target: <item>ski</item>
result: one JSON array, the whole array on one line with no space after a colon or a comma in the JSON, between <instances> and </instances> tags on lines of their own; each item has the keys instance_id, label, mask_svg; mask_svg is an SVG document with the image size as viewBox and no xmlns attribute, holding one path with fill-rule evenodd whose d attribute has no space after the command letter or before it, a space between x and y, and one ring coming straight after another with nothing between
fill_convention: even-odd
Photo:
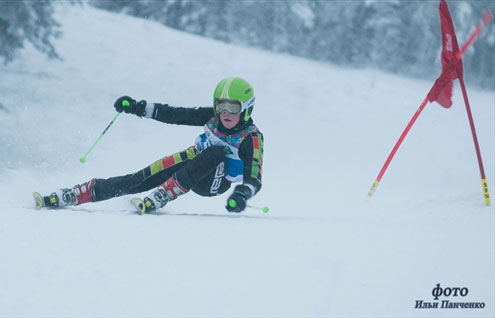
<instances>
[{"instance_id":1,"label":"ski","mask_svg":"<svg viewBox=\"0 0 495 318\"><path fill-rule=\"evenodd\" d=\"M131 203L136 209L138 214L142 215L145 213L146 209L146 207L144 201L139 198L133 198L132 200L131 198Z\"/></svg>"}]
</instances>

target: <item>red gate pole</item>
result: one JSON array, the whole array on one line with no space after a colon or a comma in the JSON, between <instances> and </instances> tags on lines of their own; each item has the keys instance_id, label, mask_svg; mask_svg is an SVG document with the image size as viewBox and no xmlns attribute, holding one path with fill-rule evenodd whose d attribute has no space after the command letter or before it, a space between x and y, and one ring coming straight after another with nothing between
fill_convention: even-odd
<instances>
[{"instance_id":1,"label":"red gate pole","mask_svg":"<svg viewBox=\"0 0 495 318\"><path fill-rule=\"evenodd\" d=\"M489 206L490 204L490 200L487 182L484 169L478 140L476 132L473 118L464 82L462 75L459 79L464 100L468 118L471 130L477 157L481 177L483 192L484 200L486 205ZM483 27L488 25L491 22L492 16L491 12L488 10L483 16L480 24L478 24L473 32L457 54L457 58L460 59L462 55L470 44L474 41L476 37L480 34Z\"/></svg>"},{"instance_id":2,"label":"red gate pole","mask_svg":"<svg viewBox=\"0 0 495 318\"><path fill-rule=\"evenodd\" d=\"M429 101L428 97L426 97L414 115L411 119L403 132L396 143L392 151L389 155L384 165L380 171L377 177L368 193L368 200L372 197L376 190L384 174L398 149L408 133L411 128Z\"/></svg>"},{"instance_id":3,"label":"red gate pole","mask_svg":"<svg viewBox=\"0 0 495 318\"><path fill-rule=\"evenodd\" d=\"M478 140L476 132L473 118L466 90L463 79L463 76L459 78L461 88L463 95L464 100L468 118L471 130L478 161L482 182L483 194L485 203L488 207L490 204L490 200L487 182L486 180L485 173Z\"/></svg>"},{"instance_id":4,"label":"red gate pole","mask_svg":"<svg viewBox=\"0 0 495 318\"><path fill-rule=\"evenodd\" d=\"M429 101L428 96L427 96L414 115L403 132L400 137L379 173L368 193L367 199L371 199L374 194L385 172L398 149L414 123ZM462 92L463 90L464 99L473 136L482 178L482 182L485 202L488 206L490 203L487 184L485 176L480 152L471 112L462 76L459 76ZM476 26L475 30L471 34L468 39L457 53L456 56L457 60L461 59L462 55L466 50L474 41L481 32L481 29L489 24L492 18L492 13L488 9L482 18L482 23Z\"/></svg>"}]
</instances>

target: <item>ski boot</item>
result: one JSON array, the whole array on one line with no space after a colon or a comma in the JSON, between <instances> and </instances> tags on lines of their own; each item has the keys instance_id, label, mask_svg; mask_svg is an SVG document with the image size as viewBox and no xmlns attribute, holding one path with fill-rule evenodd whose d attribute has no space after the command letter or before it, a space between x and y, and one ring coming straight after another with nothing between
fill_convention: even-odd
<instances>
[{"instance_id":1,"label":"ski boot","mask_svg":"<svg viewBox=\"0 0 495 318\"><path fill-rule=\"evenodd\" d=\"M53 193L48 196L43 196L37 192L33 192L33 197L35 201L35 209L39 210L43 207L54 209L63 208L69 206L77 205L88 202L92 201L91 197L93 197L93 187L96 179L93 179L88 182L78 185L77 185L72 188L64 188L57 191Z\"/></svg>"},{"instance_id":2,"label":"ski boot","mask_svg":"<svg viewBox=\"0 0 495 318\"><path fill-rule=\"evenodd\" d=\"M188 192L189 190L182 186L175 178L175 176L171 176L169 179L159 186L148 196L143 199L137 198L131 199L131 203L136 209L139 214L154 213L158 209L163 207L170 201L175 200L179 196Z\"/></svg>"}]
</instances>

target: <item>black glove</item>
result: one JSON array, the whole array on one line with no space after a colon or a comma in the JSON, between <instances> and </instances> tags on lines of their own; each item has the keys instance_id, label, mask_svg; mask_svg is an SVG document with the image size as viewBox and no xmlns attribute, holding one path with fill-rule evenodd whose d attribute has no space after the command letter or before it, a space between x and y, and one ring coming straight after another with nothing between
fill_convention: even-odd
<instances>
[{"instance_id":1,"label":"black glove","mask_svg":"<svg viewBox=\"0 0 495 318\"><path fill-rule=\"evenodd\" d=\"M142 100L138 102L130 97L128 96L123 96L119 98L118 98L114 104L114 106L117 112L121 112L123 111L126 113L131 113L136 115L140 117L144 116L146 114L145 110L146 106L146 101Z\"/></svg>"},{"instance_id":2,"label":"black glove","mask_svg":"<svg viewBox=\"0 0 495 318\"><path fill-rule=\"evenodd\" d=\"M230 212L236 212L238 213L243 211L246 207L247 200L252 196L251 190L248 186L244 185L237 185L234 191L231 195L227 201L226 209Z\"/></svg>"}]
</instances>

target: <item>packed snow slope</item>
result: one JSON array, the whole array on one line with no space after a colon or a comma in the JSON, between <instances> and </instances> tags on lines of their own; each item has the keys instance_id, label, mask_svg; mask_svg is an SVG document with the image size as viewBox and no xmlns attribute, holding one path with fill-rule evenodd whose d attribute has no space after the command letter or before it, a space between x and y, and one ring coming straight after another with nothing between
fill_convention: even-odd
<instances>
[{"instance_id":1,"label":"packed snow slope","mask_svg":"<svg viewBox=\"0 0 495 318\"><path fill-rule=\"evenodd\" d=\"M22 59L0 69L0 100L9 111L0 110L0 316L309 316L370 317L494 316L494 207L484 206L480 177L466 114L457 81L451 110L432 103L426 107L395 157L371 202L365 202L366 194L394 144L432 85L430 81L411 80L372 70L354 70L222 43L173 30L151 22L82 6L60 8L57 15L65 35L55 42L63 61L50 61L29 47L22 52ZM214 86L223 78L232 75L247 78L255 88L256 102L253 118L265 137L263 188L250 204L271 207L268 214L250 209L239 215L228 214L224 208L227 194L214 198L203 198L191 193L167 205L159 215L133 215L128 196L60 211L34 211L31 191L46 193L97 177L103 178L134 172L158 159L192 145L201 128L169 125L123 113L82 165L79 160L115 115L113 101L121 95L179 106L211 105ZM467 85L492 197L495 192L494 150L495 92L479 91ZM464 297L441 297L437 300L485 303L484 309L415 309L418 300L433 303L432 289L438 284L442 287L467 287L470 293Z\"/></svg>"}]
</instances>

